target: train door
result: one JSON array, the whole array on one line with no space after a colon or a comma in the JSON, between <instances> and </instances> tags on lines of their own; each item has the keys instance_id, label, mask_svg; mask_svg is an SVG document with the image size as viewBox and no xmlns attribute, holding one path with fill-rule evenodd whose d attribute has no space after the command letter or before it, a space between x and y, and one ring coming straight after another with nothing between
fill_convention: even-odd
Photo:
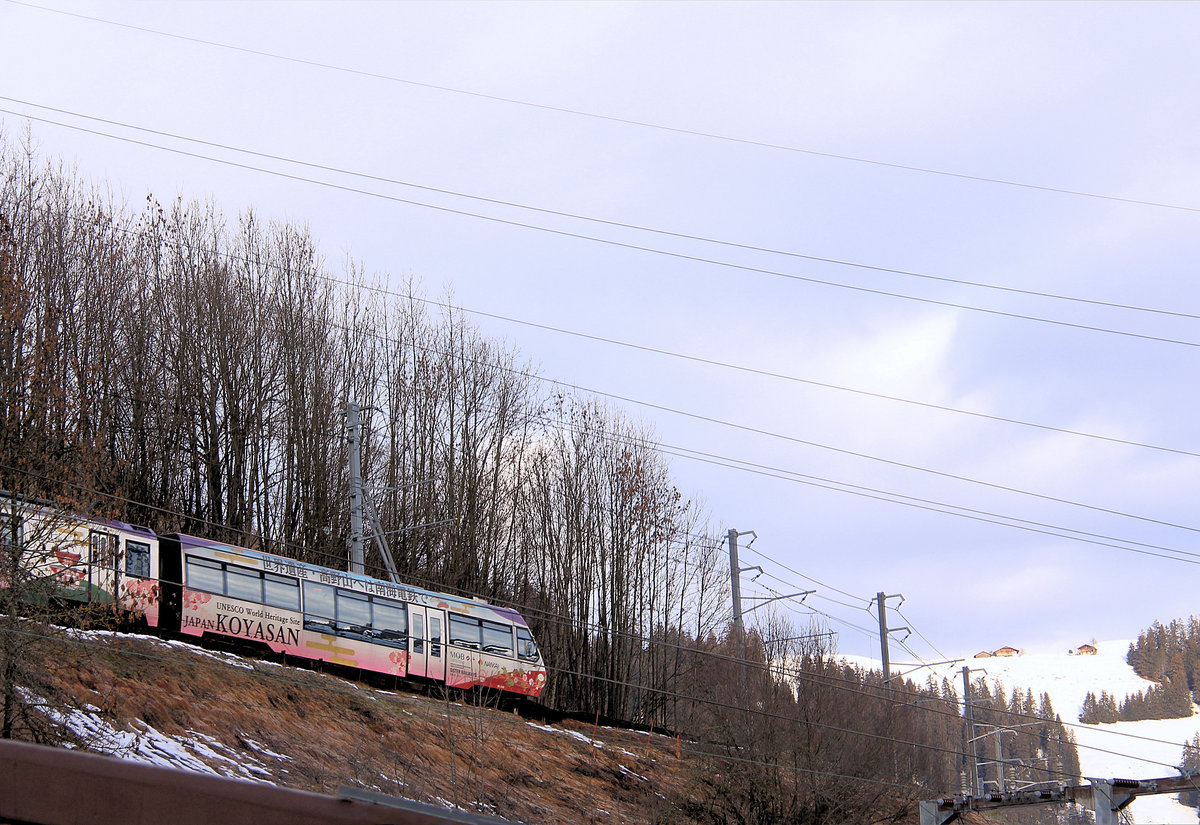
<instances>
[{"instance_id":1,"label":"train door","mask_svg":"<svg viewBox=\"0 0 1200 825\"><path fill-rule=\"evenodd\" d=\"M409 630L410 634L409 647L410 654L408 671L411 675L424 677L441 681L445 681L444 614L441 610L410 604L408 608L409 612Z\"/></svg>"},{"instance_id":2,"label":"train door","mask_svg":"<svg viewBox=\"0 0 1200 825\"><path fill-rule=\"evenodd\" d=\"M434 608L426 608L429 630L429 648L427 666L427 674L429 678L444 682L446 678L445 652L443 636L444 612Z\"/></svg>"},{"instance_id":3,"label":"train door","mask_svg":"<svg viewBox=\"0 0 1200 825\"><path fill-rule=\"evenodd\" d=\"M410 604L408 608L409 612L409 652L408 671L409 675L424 677L426 673L427 659L427 647L425 639L425 608Z\"/></svg>"}]
</instances>

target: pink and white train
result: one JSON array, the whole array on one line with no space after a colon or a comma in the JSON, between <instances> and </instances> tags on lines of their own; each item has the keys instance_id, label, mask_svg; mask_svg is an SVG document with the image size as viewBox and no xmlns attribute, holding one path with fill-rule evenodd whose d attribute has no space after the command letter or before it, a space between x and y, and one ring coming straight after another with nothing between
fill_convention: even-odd
<instances>
[{"instance_id":1,"label":"pink and white train","mask_svg":"<svg viewBox=\"0 0 1200 825\"><path fill-rule=\"evenodd\" d=\"M0 526L4 542L21 546L28 567L43 579L52 579L57 596L78 601L108 603L163 633L230 638L258 644L288 656L459 688L484 687L537 698L546 683L546 668L530 630L520 614L508 608L300 562L291 559L183 534L158 535L146 528L121 522L67 517L47 507L14 506L9 498L0 496Z\"/></svg>"}]
</instances>

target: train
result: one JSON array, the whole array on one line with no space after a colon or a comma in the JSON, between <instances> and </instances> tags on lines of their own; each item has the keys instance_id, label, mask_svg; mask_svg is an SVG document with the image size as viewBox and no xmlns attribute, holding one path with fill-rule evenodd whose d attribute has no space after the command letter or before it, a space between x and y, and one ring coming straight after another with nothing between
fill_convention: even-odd
<instances>
[{"instance_id":1,"label":"train","mask_svg":"<svg viewBox=\"0 0 1200 825\"><path fill-rule=\"evenodd\" d=\"M55 599L103 605L160 635L249 643L316 665L330 665L457 689L495 689L519 698L537 699L546 684L547 672L541 652L524 618L510 608L302 562L297 560L182 533L158 534L148 528L123 522L68 514L44 503L30 504L0 493L0 541L20 550L24 573L29 580L47 583ZM0 573L0 588L9 585Z\"/></svg>"}]
</instances>

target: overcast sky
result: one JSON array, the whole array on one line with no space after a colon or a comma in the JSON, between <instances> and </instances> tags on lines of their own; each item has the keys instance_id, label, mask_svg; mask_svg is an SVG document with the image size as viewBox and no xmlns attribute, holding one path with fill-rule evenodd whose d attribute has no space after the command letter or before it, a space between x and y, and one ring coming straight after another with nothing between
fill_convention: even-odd
<instances>
[{"instance_id":1,"label":"overcast sky","mask_svg":"<svg viewBox=\"0 0 1200 825\"><path fill-rule=\"evenodd\" d=\"M350 257L476 312L475 324L521 351L545 378L626 399L610 401L654 429L684 494L703 501L714 525L758 534L742 561L770 574L743 586L749 596L817 588L804 605L830 615L842 652L877 652L877 624L866 603L879 591L906 597L892 623L918 631L892 661L934 660L1003 646L1062 649L1093 639L1130 638L1151 622L1198 613L1200 444L1196 411L1200 237L1200 4L774 3L145 3L0 0L0 119L11 136L30 118L41 153L66 160L137 209L146 196L213 199L232 220L241 209L309 225L335 271ZM131 139L328 183L330 187L130 143ZM530 323L734 366L741 370L538 328ZM274 160L126 128L130 126L276 156ZM297 166L289 160L353 171L442 192Z\"/></svg>"}]
</instances>

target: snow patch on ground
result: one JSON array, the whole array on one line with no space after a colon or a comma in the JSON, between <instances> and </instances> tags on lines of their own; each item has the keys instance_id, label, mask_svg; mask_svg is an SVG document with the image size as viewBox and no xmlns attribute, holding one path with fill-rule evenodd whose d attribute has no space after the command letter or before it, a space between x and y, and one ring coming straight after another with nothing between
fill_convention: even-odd
<instances>
[{"instance_id":1,"label":"snow patch on ground","mask_svg":"<svg viewBox=\"0 0 1200 825\"><path fill-rule=\"evenodd\" d=\"M116 729L92 710L75 710L67 713L52 713L54 719L99 752L139 762L217 776L261 782L273 782L273 776L266 766L250 754L235 751L209 736L195 731L176 737L166 735L140 720L135 720L128 730Z\"/></svg>"},{"instance_id":2,"label":"snow patch on ground","mask_svg":"<svg viewBox=\"0 0 1200 825\"><path fill-rule=\"evenodd\" d=\"M249 749L268 757L282 761L291 759L291 757L271 751L264 745L244 736L240 736L239 739Z\"/></svg>"},{"instance_id":3,"label":"snow patch on ground","mask_svg":"<svg viewBox=\"0 0 1200 825\"><path fill-rule=\"evenodd\" d=\"M597 748L604 748L604 743L588 735L580 732L529 722L530 726L543 731L571 737Z\"/></svg>"}]
</instances>

